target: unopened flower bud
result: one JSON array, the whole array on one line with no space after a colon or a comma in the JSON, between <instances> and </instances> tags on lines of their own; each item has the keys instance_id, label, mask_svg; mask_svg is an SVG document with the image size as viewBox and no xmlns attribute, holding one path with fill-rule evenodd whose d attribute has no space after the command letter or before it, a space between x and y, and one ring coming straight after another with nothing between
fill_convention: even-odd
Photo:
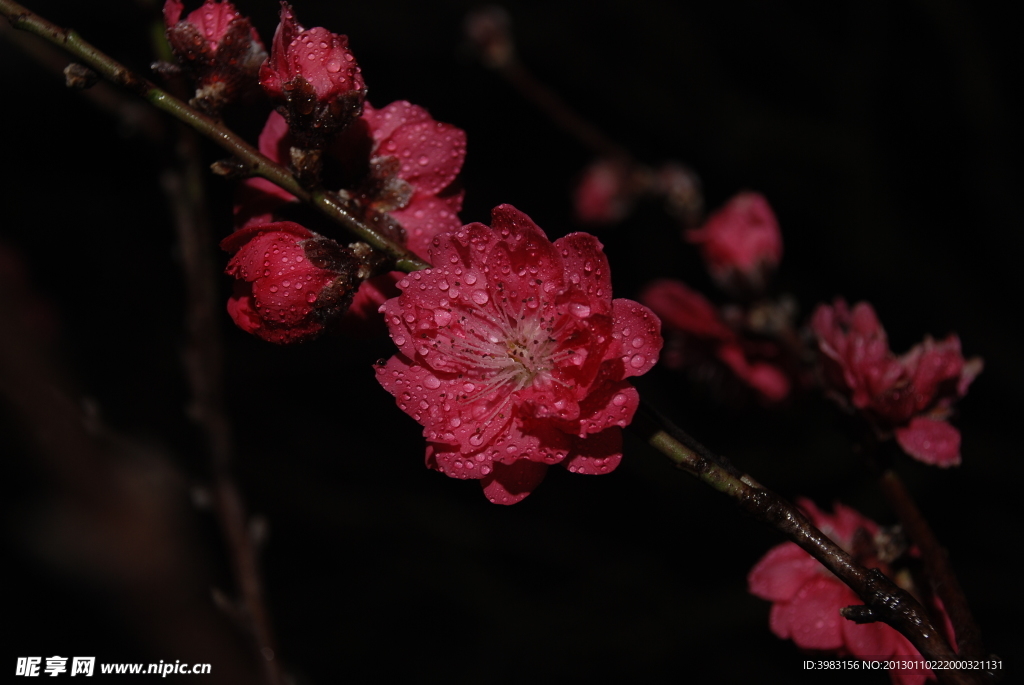
<instances>
[{"instance_id":1,"label":"unopened flower bud","mask_svg":"<svg viewBox=\"0 0 1024 685\"><path fill-rule=\"evenodd\" d=\"M266 51L249 19L241 15L230 2L206 0L202 7L190 13L184 20L179 20L185 6L180 0L166 0L163 11L168 40L184 71L195 80L197 88L195 97L189 103L215 116L227 104L235 100L256 84L259 67L266 58Z\"/></svg>"},{"instance_id":2,"label":"unopened flower bud","mask_svg":"<svg viewBox=\"0 0 1024 685\"><path fill-rule=\"evenodd\" d=\"M246 227L232 234L221 243L221 247L233 255L225 271L236 278L235 292L228 302L228 312L240 328L270 342L283 344L311 339L321 333L334 317L347 309L360 283L374 272L362 244L345 247L294 222L283 221Z\"/></svg>"},{"instance_id":3,"label":"unopened flower bud","mask_svg":"<svg viewBox=\"0 0 1024 685\"><path fill-rule=\"evenodd\" d=\"M366 87L353 54L348 48L348 36L333 33L321 27L306 30L297 22L290 5L282 2L281 19L273 40L270 57L260 68L259 77L261 86L287 120L292 135L300 147L318 149L324 147L329 136L360 116L366 93Z\"/></svg>"},{"instance_id":4,"label":"unopened flower bud","mask_svg":"<svg viewBox=\"0 0 1024 685\"><path fill-rule=\"evenodd\" d=\"M701 229L686 231L686 240L700 246L703 257L711 274L724 288L761 290L769 274L774 271L782 256L782 239L777 220L765 198L757 193L747 192L738 194L721 209L713 214Z\"/></svg>"}]
</instances>

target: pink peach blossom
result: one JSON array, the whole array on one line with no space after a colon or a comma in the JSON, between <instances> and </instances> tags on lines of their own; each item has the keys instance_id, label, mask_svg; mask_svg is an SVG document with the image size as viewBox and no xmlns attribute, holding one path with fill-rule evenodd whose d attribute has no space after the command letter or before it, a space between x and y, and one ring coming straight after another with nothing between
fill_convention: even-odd
<instances>
[{"instance_id":1,"label":"pink peach blossom","mask_svg":"<svg viewBox=\"0 0 1024 685\"><path fill-rule=\"evenodd\" d=\"M290 5L283 2L280 21L273 40L269 59L262 64L259 73L260 85L287 119L293 134L304 147L321 147L331 133L347 125L359 115L366 92L366 86L353 53L349 50L347 36L333 33L322 27L306 29L298 23Z\"/></svg>"},{"instance_id":2,"label":"pink peach blossom","mask_svg":"<svg viewBox=\"0 0 1024 685\"><path fill-rule=\"evenodd\" d=\"M703 227L685 232L687 240L700 246L703 257L712 275L721 283L732 286L737 280L758 290L763 286L766 276L775 269L782 257L782 239L777 220L766 199L758 193L746 192L735 196L722 208L710 216Z\"/></svg>"},{"instance_id":3,"label":"pink peach blossom","mask_svg":"<svg viewBox=\"0 0 1024 685\"><path fill-rule=\"evenodd\" d=\"M843 607L864 604L853 591L795 543L786 542L771 549L754 567L747 576L750 593L772 602L769 622L772 632L781 639L790 639L802 649L831 651L872 660L901 659L918 659L920 655L907 638L891 627L881 622L858 624L843 617L840 612ZM879 532L877 524L850 508L836 503L833 515L821 511L810 500L802 498L796 502L820 530L847 551L855 554L858 563L890 575L891 567L879 560L874 541ZM919 685L934 677L931 670L894 670L889 673L895 685ZM937 599L936 605L948 633L953 632Z\"/></svg>"},{"instance_id":4,"label":"pink peach blossom","mask_svg":"<svg viewBox=\"0 0 1024 685\"><path fill-rule=\"evenodd\" d=\"M575 473L598 474L614 471L621 458L621 427L630 424L640 397L626 379L647 372L655 363L662 345L659 321L646 307L625 299L613 299L608 262L597 239L585 233L573 233L552 243L529 217L507 204L493 209L491 227L476 223L435 237L427 253L435 268L409 274L397 284L403 293L381 307L399 353L377 368L379 382L396 397L399 407L423 425L427 441L427 465L451 477L480 480L490 501L510 505L526 497L543 478L550 464L560 464Z\"/></svg>"},{"instance_id":5,"label":"pink peach blossom","mask_svg":"<svg viewBox=\"0 0 1024 685\"><path fill-rule=\"evenodd\" d=\"M240 328L270 342L289 343L310 339L320 333L330 317L347 308L358 282L358 265L348 249L293 222L278 222L242 228L223 240L220 247L233 254L225 272L235 277L235 291L228 303L228 313Z\"/></svg>"},{"instance_id":6,"label":"pink peach blossom","mask_svg":"<svg viewBox=\"0 0 1024 685\"><path fill-rule=\"evenodd\" d=\"M959 339L953 334L938 343L929 337L899 358L890 351L886 334L870 304L862 302L850 310L844 300L837 300L833 306L820 305L813 315L811 325L818 341L824 383L842 400L863 413L882 431L892 431L903 450L920 461L942 467L960 464L960 433L947 422L954 402L965 395L970 384L982 369L982 362L978 357L967 361L962 357Z\"/></svg>"},{"instance_id":7,"label":"pink peach blossom","mask_svg":"<svg viewBox=\"0 0 1024 685\"><path fill-rule=\"evenodd\" d=\"M185 4L177 0L166 0L163 10L169 44L185 72L197 82L197 93L192 102L210 112L217 112L224 105L236 99L247 90L256 86L258 69L266 57L266 51L249 19L239 13L231 3L206 0L202 6L181 19Z\"/></svg>"}]
</instances>

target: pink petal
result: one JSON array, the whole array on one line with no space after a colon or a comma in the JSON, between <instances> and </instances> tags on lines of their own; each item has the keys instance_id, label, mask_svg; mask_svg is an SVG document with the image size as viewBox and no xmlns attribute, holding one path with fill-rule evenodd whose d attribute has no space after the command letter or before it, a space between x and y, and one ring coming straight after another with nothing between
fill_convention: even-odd
<instances>
[{"instance_id":1,"label":"pink petal","mask_svg":"<svg viewBox=\"0 0 1024 685\"><path fill-rule=\"evenodd\" d=\"M170 27L178 23L184 8L184 4L179 0L166 0L163 9L163 15L166 27Z\"/></svg>"},{"instance_id":2,"label":"pink petal","mask_svg":"<svg viewBox=\"0 0 1024 685\"><path fill-rule=\"evenodd\" d=\"M938 421L923 417L914 417L907 426L895 430L897 441L906 453L922 462L944 468L959 465L961 461L960 450L961 437L958 430L945 421Z\"/></svg>"},{"instance_id":3,"label":"pink petal","mask_svg":"<svg viewBox=\"0 0 1024 685\"><path fill-rule=\"evenodd\" d=\"M492 503L509 505L517 503L529 495L543 479L548 469L547 465L525 460L520 460L509 466L501 464L496 464L493 473L482 481L484 493Z\"/></svg>"},{"instance_id":4,"label":"pink petal","mask_svg":"<svg viewBox=\"0 0 1024 685\"><path fill-rule=\"evenodd\" d=\"M612 288L609 264L601 243L596 237L586 233L572 233L555 241L554 248L562 257L567 285L575 295L574 301L585 303L591 314L609 314L611 310Z\"/></svg>"},{"instance_id":5,"label":"pink petal","mask_svg":"<svg viewBox=\"0 0 1024 685\"><path fill-rule=\"evenodd\" d=\"M782 638L791 638L797 646L808 649L830 650L840 648L843 644L841 624L847 620L841 616L840 609L848 605L857 603L856 596L837 579L823 576L816 576L803 585L789 603L775 603L770 614L770 626L773 633Z\"/></svg>"},{"instance_id":6,"label":"pink petal","mask_svg":"<svg viewBox=\"0 0 1024 685\"><path fill-rule=\"evenodd\" d=\"M823 569L820 563L794 543L786 542L772 548L765 556L761 558L749 573L747 579L749 592L763 599L778 602L790 602L799 590L810 580L819 575Z\"/></svg>"},{"instance_id":7,"label":"pink petal","mask_svg":"<svg viewBox=\"0 0 1024 685\"><path fill-rule=\"evenodd\" d=\"M458 230L462 225L457 214L461 210L464 192L460 190L447 195L431 196L416 195L406 207L390 211L390 215L399 222L406 231L408 248L420 257L426 257L433 238L440 233Z\"/></svg>"},{"instance_id":8,"label":"pink petal","mask_svg":"<svg viewBox=\"0 0 1024 685\"><path fill-rule=\"evenodd\" d=\"M433 121L421 121L400 126L378 148L377 153L396 156L401 164L399 176L407 181L421 194L434 195L451 184L462 167L466 152L466 135L464 131L450 124ZM392 151L391 144L395 146Z\"/></svg>"},{"instance_id":9,"label":"pink petal","mask_svg":"<svg viewBox=\"0 0 1024 685\"><path fill-rule=\"evenodd\" d=\"M398 128L416 123L431 120L429 113L423 107L404 101L395 101L380 109L376 109L364 102L363 117L369 125L373 138L376 143L376 155L392 155L398 151L397 143L395 149L382 148L381 143L387 140Z\"/></svg>"},{"instance_id":10,"label":"pink petal","mask_svg":"<svg viewBox=\"0 0 1024 685\"><path fill-rule=\"evenodd\" d=\"M625 427L629 425L639 405L639 392L626 381L618 383L594 383L598 390L591 392L581 407L579 436L601 432L614 426Z\"/></svg>"},{"instance_id":11,"label":"pink petal","mask_svg":"<svg viewBox=\"0 0 1024 685\"><path fill-rule=\"evenodd\" d=\"M603 475L616 469L622 458L622 430L616 427L591 435L584 439L577 438L574 442L574 447L571 455L561 462L566 469L573 473L592 475Z\"/></svg>"},{"instance_id":12,"label":"pink petal","mask_svg":"<svg viewBox=\"0 0 1024 685\"><path fill-rule=\"evenodd\" d=\"M780 370L769 364L762 362L749 363L740 344L732 342L723 344L716 349L717 357L730 368L734 374L771 401L780 401L788 395L790 387L788 379Z\"/></svg>"},{"instance_id":13,"label":"pink petal","mask_svg":"<svg viewBox=\"0 0 1024 685\"><path fill-rule=\"evenodd\" d=\"M617 357L622 359L623 378L642 375L652 368L657 361L664 343L661 333L661 321L650 309L633 301L619 298L612 301L613 329L618 333L613 335L614 341L608 352L608 358Z\"/></svg>"},{"instance_id":14,"label":"pink petal","mask_svg":"<svg viewBox=\"0 0 1024 685\"><path fill-rule=\"evenodd\" d=\"M639 299L652 310L662 321L664 326L703 338L715 340L732 340L736 335L722 321L713 305L702 296L679 281L667 279L653 281L642 293Z\"/></svg>"}]
</instances>

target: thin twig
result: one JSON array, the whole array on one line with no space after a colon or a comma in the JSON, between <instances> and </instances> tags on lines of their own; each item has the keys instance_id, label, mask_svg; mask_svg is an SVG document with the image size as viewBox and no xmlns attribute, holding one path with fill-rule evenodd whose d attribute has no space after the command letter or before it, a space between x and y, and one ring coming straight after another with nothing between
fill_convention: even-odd
<instances>
[{"instance_id":1,"label":"thin twig","mask_svg":"<svg viewBox=\"0 0 1024 685\"><path fill-rule=\"evenodd\" d=\"M82 39L74 30L66 29L52 23L11 0L0 0L0 14L8 18L14 27L34 34L61 48L108 80L129 90L161 110L165 111L211 140L242 161L250 175L263 177L284 189L301 201L312 205L325 215L344 226L371 245L385 252L394 260L398 269L411 271L430 267L426 263L370 226L356 218L331 194L321 189L307 190L288 169L264 156L256 149L222 124L201 113L113 59Z\"/></svg>"},{"instance_id":2,"label":"thin twig","mask_svg":"<svg viewBox=\"0 0 1024 685\"><path fill-rule=\"evenodd\" d=\"M240 615L252 635L266 681L270 685L280 685L285 682L263 593L257 549L250 534L244 502L231 473L234 442L224 399L223 344L220 325L222 310L217 286L220 267L212 253L213 245L198 138L194 130L179 124L176 128L175 164L165 175L163 185L173 213L182 256L182 266L186 295L185 321L187 333L184 361L192 397L191 418L198 423L204 435L212 467L215 508L227 545L233 573L243 610Z\"/></svg>"},{"instance_id":3,"label":"thin twig","mask_svg":"<svg viewBox=\"0 0 1024 685\"><path fill-rule=\"evenodd\" d=\"M974 620L965 596L951 567L946 551L941 545L896 472L888 468L879 477L880 487L888 502L898 517L911 541L916 544L920 551L927 575L950 618L955 630L959 657L966 659L987 659L988 655L981 641L979 628Z\"/></svg>"},{"instance_id":4,"label":"thin twig","mask_svg":"<svg viewBox=\"0 0 1024 685\"><path fill-rule=\"evenodd\" d=\"M649 406L644 405L631 427L641 432L649 444L667 456L679 467L732 499L755 518L773 527L809 553L851 588L865 603L874 615L906 636L927 660L955 659L956 655L918 601L877 569L867 569L857 564L850 555L816 528L799 509L710 451ZM942 684L963 685L988 682L986 676L978 672L968 671L937 670L936 674Z\"/></svg>"}]
</instances>

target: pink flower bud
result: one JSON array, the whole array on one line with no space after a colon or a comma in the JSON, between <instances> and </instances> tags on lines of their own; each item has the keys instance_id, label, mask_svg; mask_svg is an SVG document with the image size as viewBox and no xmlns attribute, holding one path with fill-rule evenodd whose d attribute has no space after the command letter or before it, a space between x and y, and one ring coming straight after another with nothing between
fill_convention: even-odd
<instances>
[{"instance_id":1,"label":"pink flower bud","mask_svg":"<svg viewBox=\"0 0 1024 685\"><path fill-rule=\"evenodd\" d=\"M287 120L292 134L303 148L322 148L330 134L347 125L361 113L366 87L353 54L348 48L348 36L332 33L321 27L306 30L297 22L290 5L282 1L281 18L273 40L270 57L262 66L259 73L260 84Z\"/></svg>"},{"instance_id":2,"label":"pink flower bud","mask_svg":"<svg viewBox=\"0 0 1024 685\"><path fill-rule=\"evenodd\" d=\"M531 219L508 204L493 209L491 227L476 223L435 237L428 253L434 268L408 274L397 284L402 293L381 308L399 353L377 368L378 381L395 397L399 407L424 426L428 466L454 478L480 480L486 496L494 503L512 504L526 497L542 480L550 464L561 464L572 473L599 474L614 471L621 458L621 428L631 422L640 398L627 379L645 373L656 363L662 344L659 320L643 305L624 299L613 299L609 264L596 237L574 232L552 243Z\"/></svg>"},{"instance_id":3,"label":"pink flower bud","mask_svg":"<svg viewBox=\"0 0 1024 685\"><path fill-rule=\"evenodd\" d=\"M359 283L367 275L350 250L293 222L277 222L240 229L222 241L221 248L233 254L225 273L236 277L235 292L228 302L228 312L240 328L270 342L289 343L310 339L321 333L330 319L347 308Z\"/></svg>"},{"instance_id":4,"label":"pink flower bud","mask_svg":"<svg viewBox=\"0 0 1024 685\"><path fill-rule=\"evenodd\" d=\"M197 83L197 92L192 104L214 114L226 104L234 100L248 89L255 86L259 67L266 58L266 51L250 21L239 13L230 2L218 2L206 0L202 7L190 13L184 20L180 20L185 5L178 0L167 0L163 10L169 44L184 69Z\"/></svg>"},{"instance_id":5,"label":"pink flower bud","mask_svg":"<svg viewBox=\"0 0 1024 685\"><path fill-rule=\"evenodd\" d=\"M736 196L717 212L711 215L703 227L685 232L687 240L700 246L703 257L712 276L724 286L762 289L767 276L774 271L782 256L782 241L778 223L768 203L761 194L746 192Z\"/></svg>"},{"instance_id":6,"label":"pink flower bud","mask_svg":"<svg viewBox=\"0 0 1024 685\"><path fill-rule=\"evenodd\" d=\"M611 224L622 220L627 215L633 204L636 194L630 188L630 170L627 164L607 159L600 159L588 166L576 186L574 193L575 218L584 223L597 224Z\"/></svg>"}]
</instances>

